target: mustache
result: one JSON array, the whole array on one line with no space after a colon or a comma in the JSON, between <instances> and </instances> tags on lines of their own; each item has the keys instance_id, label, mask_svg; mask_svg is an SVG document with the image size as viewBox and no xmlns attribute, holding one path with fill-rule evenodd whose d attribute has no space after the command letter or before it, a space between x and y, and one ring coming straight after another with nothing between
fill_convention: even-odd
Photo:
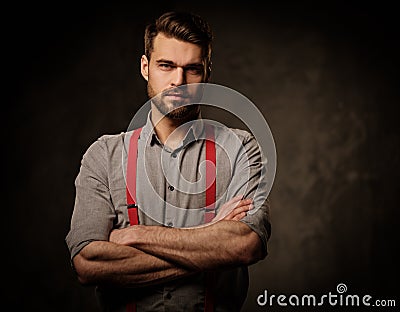
<instances>
[{"instance_id":1,"label":"mustache","mask_svg":"<svg viewBox=\"0 0 400 312\"><path fill-rule=\"evenodd\" d=\"M178 87L180 88L173 87L175 88L166 89L168 90L163 91L161 95L164 96L170 96L168 95L184 97L189 97L190 95L186 88Z\"/></svg>"}]
</instances>

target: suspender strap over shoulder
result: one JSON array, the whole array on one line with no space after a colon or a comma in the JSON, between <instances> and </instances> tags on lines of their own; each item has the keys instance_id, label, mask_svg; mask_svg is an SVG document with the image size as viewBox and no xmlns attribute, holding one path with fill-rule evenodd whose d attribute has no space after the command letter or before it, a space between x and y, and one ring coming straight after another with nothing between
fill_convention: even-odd
<instances>
[{"instance_id":1,"label":"suspender strap over shoulder","mask_svg":"<svg viewBox=\"0 0 400 312\"><path fill-rule=\"evenodd\" d=\"M138 208L136 198L136 187L137 165L137 159L138 141L142 128L134 130L130 139L129 149L128 154L128 160L126 178L126 196L127 200L129 221L131 226L139 224L138 213Z\"/></svg>"},{"instance_id":2,"label":"suspender strap over shoulder","mask_svg":"<svg viewBox=\"0 0 400 312\"><path fill-rule=\"evenodd\" d=\"M216 159L215 138L214 129L211 125L207 124L205 125L206 139L206 200L206 208L204 220L204 223L210 223L215 216L216 187Z\"/></svg>"}]
</instances>

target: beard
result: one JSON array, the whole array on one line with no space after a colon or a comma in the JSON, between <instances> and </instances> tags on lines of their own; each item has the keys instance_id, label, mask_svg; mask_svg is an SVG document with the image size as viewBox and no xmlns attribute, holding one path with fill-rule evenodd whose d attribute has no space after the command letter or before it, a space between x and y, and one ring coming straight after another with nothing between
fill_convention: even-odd
<instances>
[{"instance_id":1,"label":"beard","mask_svg":"<svg viewBox=\"0 0 400 312\"><path fill-rule=\"evenodd\" d=\"M169 108L164 98L164 93L157 94L152 87L150 83L147 83L147 92L150 99L152 99L152 102L158 110L160 112L166 117L175 120L181 120L192 119L197 117L200 111L200 105L198 104L187 103L183 103L183 101L177 101L171 104L176 108ZM178 90L182 90L183 89L177 88Z\"/></svg>"}]
</instances>

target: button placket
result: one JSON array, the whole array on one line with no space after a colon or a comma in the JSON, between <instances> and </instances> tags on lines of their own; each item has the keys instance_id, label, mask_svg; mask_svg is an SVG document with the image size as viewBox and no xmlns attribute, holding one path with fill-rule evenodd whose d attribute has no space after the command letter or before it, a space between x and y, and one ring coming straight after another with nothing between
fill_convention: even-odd
<instances>
[{"instance_id":1,"label":"button placket","mask_svg":"<svg viewBox=\"0 0 400 312\"><path fill-rule=\"evenodd\" d=\"M168 227L173 227L177 226L176 220L177 214L176 206L179 202L177 196L180 196L177 188L180 177L179 164L178 157L179 150L175 150L170 152L169 158L165 158L166 163L165 164L168 169L165 173L166 175L166 200L165 221L164 225Z\"/></svg>"}]
</instances>

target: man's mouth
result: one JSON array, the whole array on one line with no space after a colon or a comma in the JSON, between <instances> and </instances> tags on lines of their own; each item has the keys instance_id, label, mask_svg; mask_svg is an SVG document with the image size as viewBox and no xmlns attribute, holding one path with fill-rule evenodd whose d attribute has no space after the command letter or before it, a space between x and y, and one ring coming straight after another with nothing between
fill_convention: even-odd
<instances>
[{"instance_id":1,"label":"man's mouth","mask_svg":"<svg viewBox=\"0 0 400 312\"><path fill-rule=\"evenodd\" d=\"M165 91L164 94L166 96L176 96L185 97L185 96L184 92L182 92L174 90L169 90L171 91Z\"/></svg>"},{"instance_id":2,"label":"man's mouth","mask_svg":"<svg viewBox=\"0 0 400 312\"><path fill-rule=\"evenodd\" d=\"M187 96L187 95L181 92L165 92L163 96L173 100L182 100L188 97Z\"/></svg>"}]
</instances>

